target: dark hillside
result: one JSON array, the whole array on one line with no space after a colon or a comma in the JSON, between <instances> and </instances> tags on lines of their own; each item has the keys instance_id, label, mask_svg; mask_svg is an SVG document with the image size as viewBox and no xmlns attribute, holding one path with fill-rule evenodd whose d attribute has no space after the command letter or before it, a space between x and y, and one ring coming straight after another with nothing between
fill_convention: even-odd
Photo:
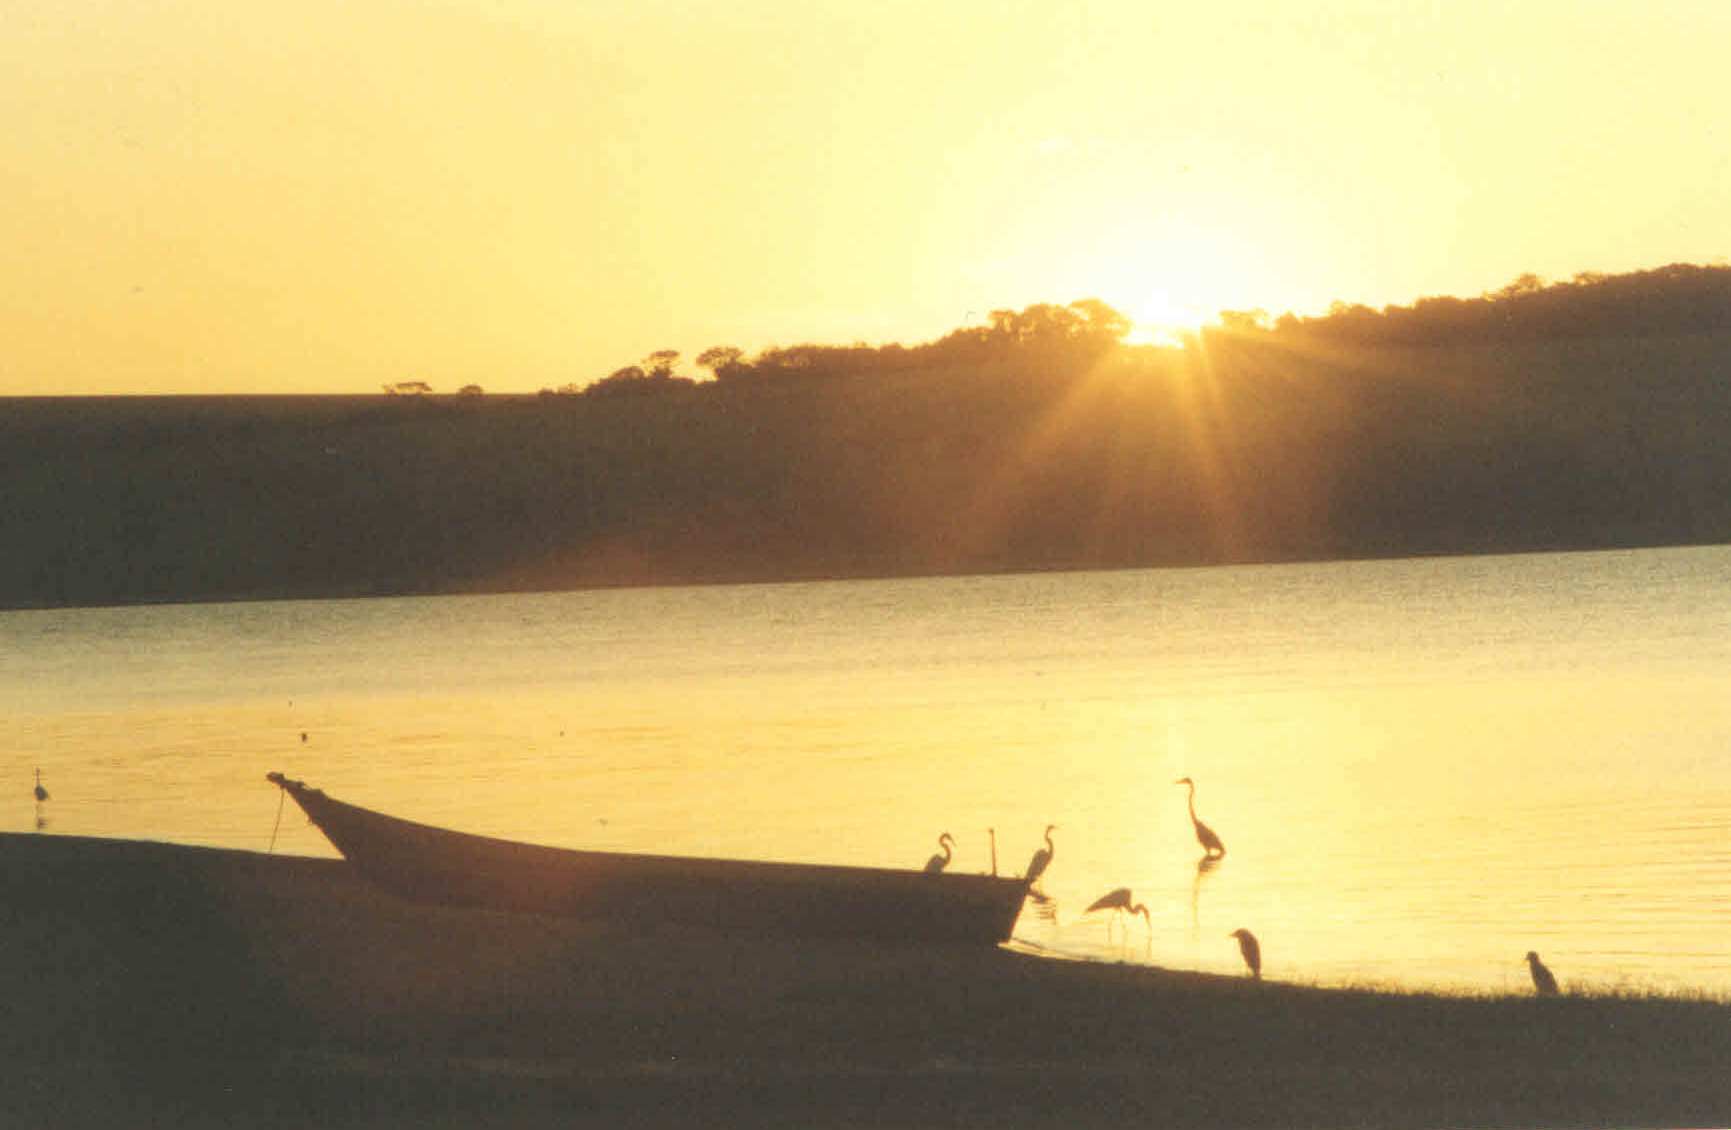
<instances>
[{"instance_id":1,"label":"dark hillside","mask_svg":"<svg viewBox=\"0 0 1731 1130\"><path fill-rule=\"evenodd\" d=\"M521 397L200 398L0 400L0 605L17 607L145 601L351 595L1531 550L1731 541L1731 331L1610 337L1572 336L1434 345L1351 341L1292 329L1209 334L1187 351L1108 347L975 350L960 361L927 347L897 352L894 363L830 372L816 348L796 373L737 370L717 383L663 382L652 394Z\"/></svg>"}]
</instances>

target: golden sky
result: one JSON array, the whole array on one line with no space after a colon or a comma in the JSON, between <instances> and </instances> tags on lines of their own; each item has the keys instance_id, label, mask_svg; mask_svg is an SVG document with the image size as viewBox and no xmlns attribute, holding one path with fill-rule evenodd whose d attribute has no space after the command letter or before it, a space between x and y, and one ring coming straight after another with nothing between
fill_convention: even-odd
<instances>
[{"instance_id":1,"label":"golden sky","mask_svg":"<svg viewBox=\"0 0 1731 1130\"><path fill-rule=\"evenodd\" d=\"M1549 278L1723 259L1731 250L1730 4L1717 0L1439 0L1435 3L932 0L298 0L0 0L0 394L370 392L399 379L508 392L592 380L660 348L930 339L999 307L1098 296L1141 319L1199 318L1221 308L1317 311L1336 298L1379 305L1429 294L1480 294L1530 270Z\"/></svg>"}]
</instances>

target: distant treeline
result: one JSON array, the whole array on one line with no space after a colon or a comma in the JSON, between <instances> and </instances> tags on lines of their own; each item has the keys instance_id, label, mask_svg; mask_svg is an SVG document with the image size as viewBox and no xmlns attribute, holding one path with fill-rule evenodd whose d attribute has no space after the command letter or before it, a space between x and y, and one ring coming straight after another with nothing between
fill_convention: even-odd
<instances>
[{"instance_id":1,"label":"distant treeline","mask_svg":"<svg viewBox=\"0 0 1731 1130\"><path fill-rule=\"evenodd\" d=\"M851 375L987 365L1012 361L1067 365L1085 361L1117 348L1132 326L1128 318L1098 299L1082 299L1064 306L1037 303L1022 310L992 310L987 325L958 329L933 342L914 345L830 345L808 344L767 348L748 360L743 350L729 346L710 347L695 358L696 364L711 370L717 384ZM595 396L635 395L693 387L697 382L674 374L679 352L665 349L649 355L642 364L625 367L586 387L567 386L563 392Z\"/></svg>"},{"instance_id":2,"label":"distant treeline","mask_svg":"<svg viewBox=\"0 0 1731 1130\"><path fill-rule=\"evenodd\" d=\"M1380 311L1336 302L1327 315L1308 319L1285 315L1272 326L1277 335L1363 343L1420 344L1469 344L1595 337L1630 337L1703 333L1731 328L1731 267L1675 264L1647 271L1616 275L1583 273L1566 282L1549 283L1534 274L1523 275L1501 289L1478 298L1426 297L1409 306L1390 306ZM1226 314L1227 325L1245 328L1246 316Z\"/></svg>"},{"instance_id":3,"label":"distant treeline","mask_svg":"<svg viewBox=\"0 0 1731 1130\"><path fill-rule=\"evenodd\" d=\"M1616 275L1584 273L1564 282L1549 283L1534 274L1523 275L1499 290L1476 298L1425 297L1408 306L1392 305L1381 310L1337 301L1326 315L1305 317L1287 313L1272 321L1266 311L1220 311L1218 325L1198 332L1200 337L1220 333L1266 335L1295 345L1306 340L1364 344L1472 345L1499 342L1689 334L1731 329L1731 267L1676 264L1647 271ZM1037 357L1050 362L1084 362L1119 345L1133 326L1127 317L1095 298L1064 305L1038 304L1020 310L991 310L987 325L959 328L932 342L914 345L801 345L767 348L749 359L739 348L716 345L693 359L721 382L890 372L1000 363ZM586 387L571 384L560 392L601 396L651 393L692 386L698 382L673 373L680 354L663 349Z\"/></svg>"},{"instance_id":4,"label":"distant treeline","mask_svg":"<svg viewBox=\"0 0 1731 1130\"><path fill-rule=\"evenodd\" d=\"M0 400L0 605L14 607L237 598L491 591L602 585L1273 561L1731 541L1731 269L1676 267L1545 287L1522 281L1492 296L1306 320L1232 316L1182 349L1122 346L1123 318L1100 303L1028 307L915 347L809 346L708 356L718 379L695 383L672 375L676 355L652 355L641 374L572 396L438 395Z\"/></svg>"}]
</instances>

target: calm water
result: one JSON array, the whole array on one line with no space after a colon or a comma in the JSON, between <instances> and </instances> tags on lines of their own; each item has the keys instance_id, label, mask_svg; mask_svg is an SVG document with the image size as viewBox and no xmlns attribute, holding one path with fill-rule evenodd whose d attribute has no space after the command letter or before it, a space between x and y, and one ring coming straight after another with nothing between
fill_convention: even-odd
<instances>
[{"instance_id":1,"label":"calm water","mask_svg":"<svg viewBox=\"0 0 1731 1130\"><path fill-rule=\"evenodd\" d=\"M1308 981L1524 991L1524 951L1537 948L1567 986L1731 989L1731 548L1397 562L445 598L0 613L0 705L6 786L0 828L35 828L31 770L40 765L51 792L44 833L135 837L266 850L276 827L279 794L262 777L277 768L360 804L470 830L569 846L920 867L944 830L960 841L954 868L987 871L993 827L1001 870L1019 874L1047 822L1059 825L1046 905L1025 911L1016 938L1056 954L1224 971L1240 968L1229 930L1246 925L1262 937L1268 977ZM1225 862L1201 873L1179 776L1197 779L1199 813L1227 842ZM1129 885L1152 911L1153 931L1080 913L1100 893ZM276 851L329 856L328 844L289 807L276 838Z\"/></svg>"}]
</instances>

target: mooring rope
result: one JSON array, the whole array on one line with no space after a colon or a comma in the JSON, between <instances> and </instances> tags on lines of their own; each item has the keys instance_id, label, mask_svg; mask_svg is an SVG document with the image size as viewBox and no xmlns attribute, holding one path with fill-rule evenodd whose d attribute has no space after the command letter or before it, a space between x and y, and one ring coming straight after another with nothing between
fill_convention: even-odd
<instances>
[{"instance_id":1,"label":"mooring rope","mask_svg":"<svg viewBox=\"0 0 1731 1130\"><path fill-rule=\"evenodd\" d=\"M279 790L279 806L269 846L266 854L273 854L285 801L286 801L286 790Z\"/></svg>"}]
</instances>

